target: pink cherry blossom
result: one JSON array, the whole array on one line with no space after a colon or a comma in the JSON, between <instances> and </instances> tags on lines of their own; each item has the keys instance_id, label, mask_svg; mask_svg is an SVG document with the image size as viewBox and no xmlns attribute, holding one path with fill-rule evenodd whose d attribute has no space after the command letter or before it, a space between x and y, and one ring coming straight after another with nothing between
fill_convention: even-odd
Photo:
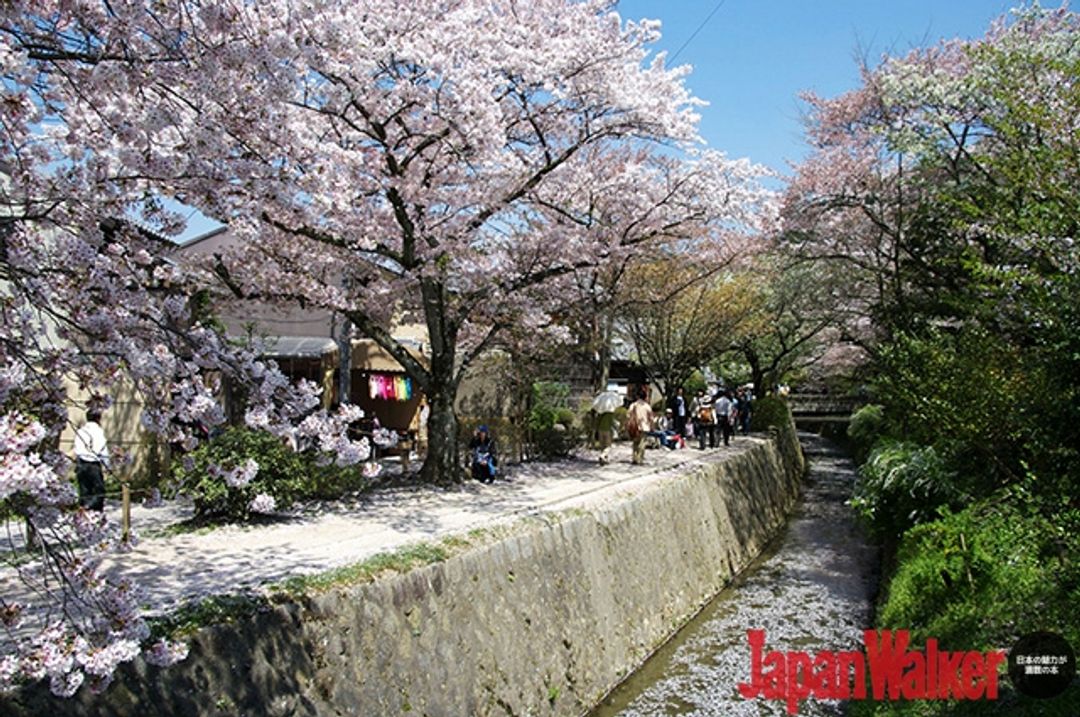
<instances>
[{"instance_id":1,"label":"pink cherry blossom","mask_svg":"<svg viewBox=\"0 0 1080 717\"><path fill-rule=\"evenodd\" d=\"M254 513L259 513L268 514L273 513L276 507L276 501L271 495L264 493L260 493L253 498L249 505L249 510Z\"/></svg>"},{"instance_id":2,"label":"pink cherry blossom","mask_svg":"<svg viewBox=\"0 0 1080 717\"><path fill-rule=\"evenodd\" d=\"M58 693L71 694L87 676L96 690L107 684L106 668L135 657L130 643L147 638L133 587L114 583L100 572L101 556L119 545L116 533L80 515L56 439L71 420L64 376L104 400L119 380L131 385L143 401L142 427L188 449L227 418L218 397L229 384L243 389L247 424L312 447L340 466L368 460L370 444L349 439L347 427L361 415L357 408L320 409L320 388L309 382L291 383L255 342L232 342L188 298L205 295L216 312L249 303L293 303L334 312L391 354L430 400L430 451L422 473L430 480L455 480L458 467L455 398L461 378L480 355L515 336L546 342L569 335L552 321L580 274L673 248L727 256L771 219L773 200L759 185L760 168L698 149L696 101L684 86L689 67L668 67L664 54L652 54L656 23L622 21L610 1L396 0L171 3L17 0L0 5L0 66L5 119L0 131L0 193L3 344L0 351L0 496L25 495L24 514L53 549L17 571L39 600L12 639L15 663L3 662L11 680L49 678ZM184 223L159 198L168 196L228 223L236 246L218 255L190 258L167 241ZM419 360L392 332L398 321L420 321L428 331L426 360ZM72 602L88 606L57 624L43 621L49 607ZM247 485L258 468L228 466L231 484Z\"/></svg>"}]
</instances>

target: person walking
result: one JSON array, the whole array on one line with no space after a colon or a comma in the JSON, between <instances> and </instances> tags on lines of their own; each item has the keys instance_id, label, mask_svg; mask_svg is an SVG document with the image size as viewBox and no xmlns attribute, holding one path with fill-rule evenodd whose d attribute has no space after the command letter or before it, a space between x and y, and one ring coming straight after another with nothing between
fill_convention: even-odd
<instances>
[{"instance_id":1,"label":"person walking","mask_svg":"<svg viewBox=\"0 0 1080 717\"><path fill-rule=\"evenodd\" d=\"M686 426L690 413L688 403L684 394L684 389L679 387L675 396L669 402L667 408L671 410L673 419L673 425L671 429L680 436L684 435Z\"/></svg>"},{"instance_id":2,"label":"person walking","mask_svg":"<svg viewBox=\"0 0 1080 717\"><path fill-rule=\"evenodd\" d=\"M609 462L609 454L613 439L615 420L614 410L624 405L624 395L615 391L607 390L599 393L594 397L591 408L596 416L596 429L599 452L599 463L603 465Z\"/></svg>"},{"instance_id":3,"label":"person walking","mask_svg":"<svg viewBox=\"0 0 1080 717\"><path fill-rule=\"evenodd\" d=\"M704 390L699 390L697 395L691 404L691 413L695 433L699 438L699 450L705 450L707 438L708 448L715 448L716 444L714 406L706 395Z\"/></svg>"},{"instance_id":4,"label":"person walking","mask_svg":"<svg viewBox=\"0 0 1080 717\"><path fill-rule=\"evenodd\" d=\"M615 417L613 411L606 411L599 414L597 425L598 429L599 449L599 464L607 464L609 461L609 454L613 439L613 434Z\"/></svg>"},{"instance_id":5,"label":"person walking","mask_svg":"<svg viewBox=\"0 0 1080 717\"><path fill-rule=\"evenodd\" d=\"M645 443L647 435L652 429L654 418L652 409L647 400L647 389L643 388L639 391L638 397L629 408L627 419L627 431L632 440L633 446L632 464L637 465L644 465Z\"/></svg>"},{"instance_id":6,"label":"person walking","mask_svg":"<svg viewBox=\"0 0 1080 717\"><path fill-rule=\"evenodd\" d=\"M99 409L88 409L86 416L86 423L76 431L74 438L74 452L76 460L76 475L80 505L92 510L103 511L105 503L105 486L102 468L108 468L109 452L106 438L100 423L102 415Z\"/></svg>"},{"instance_id":7,"label":"person walking","mask_svg":"<svg viewBox=\"0 0 1080 717\"><path fill-rule=\"evenodd\" d=\"M733 433L733 425L735 408L735 404L730 390L725 390L714 403L715 409L716 425L722 436L724 446L729 446Z\"/></svg>"}]
</instances>

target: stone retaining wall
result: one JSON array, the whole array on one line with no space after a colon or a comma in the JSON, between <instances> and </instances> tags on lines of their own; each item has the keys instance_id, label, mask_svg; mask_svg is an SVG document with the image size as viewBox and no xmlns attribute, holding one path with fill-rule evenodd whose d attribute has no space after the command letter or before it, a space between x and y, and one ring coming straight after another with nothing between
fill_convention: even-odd
<instances>
[{"instance_id":1,"label":"stone retaining wall","mask_svg":"<svg viewBox=\"0 0 1080 717\"><path fill-rule=\"evenodd\" d=\"M20 704L5 704L17 714L222 715L418 715L458 717L473 715L580 715L596 703L756 556L781 525L796 498L804 463L793 432L784 431L778 439L678 478L663 478L638 493L596 508L531 520L506 538L464 551L443 562L275 608L238 624L208 627L192 639L189 659L165 671L137 663L122 673L117 684L95 702L88 694L67 702L23 694Z\"/></svg>"}]
</instances>

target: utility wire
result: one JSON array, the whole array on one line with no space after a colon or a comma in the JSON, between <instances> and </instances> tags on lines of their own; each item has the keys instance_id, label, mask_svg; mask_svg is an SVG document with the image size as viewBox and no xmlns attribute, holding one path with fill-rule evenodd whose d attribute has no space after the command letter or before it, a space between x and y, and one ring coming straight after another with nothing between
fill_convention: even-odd
<instances>
[{"instance_id":1,"label":"utility wire","mask_svg":"<svg viewBox=\"0 0 1080 717\"><path fill-rule=\"evenodd\" d=\"M669 63L674 63L674 61L680 54L700 32L724 4L726 0L720 0L706 18L700 24L689 37L670 58Z\"/></svg>"}]
</instances>

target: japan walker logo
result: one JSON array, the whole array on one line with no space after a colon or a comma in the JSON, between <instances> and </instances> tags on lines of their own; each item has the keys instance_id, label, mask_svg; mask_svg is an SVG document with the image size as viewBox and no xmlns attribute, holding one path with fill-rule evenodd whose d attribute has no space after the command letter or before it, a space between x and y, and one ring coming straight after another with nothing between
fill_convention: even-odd
<instances>
[{"instance_id":1,"label":"japan walker logo","mask_svg":"<svg viewBox=\"0 0 1080 717\"><path fill-rule=\"evenodd\" d=\"M869 677L870 693L875 700L919 700L942 699L965 700L998 699L998 666L1006 662L1005 651L939 651L936 639L928 639L925 651L908 651L910 633L906 630L864 630L865 652L842 652L820 651L814 654L798 651L765 651L765 630L747 630L747 636L751 651L751 681L738 684L739 693L746 699L761 698L785 701L787 714L797 714L800 701L811 697L824 700L867 699L867 677Z\"/></svg>"}]
</instances>

